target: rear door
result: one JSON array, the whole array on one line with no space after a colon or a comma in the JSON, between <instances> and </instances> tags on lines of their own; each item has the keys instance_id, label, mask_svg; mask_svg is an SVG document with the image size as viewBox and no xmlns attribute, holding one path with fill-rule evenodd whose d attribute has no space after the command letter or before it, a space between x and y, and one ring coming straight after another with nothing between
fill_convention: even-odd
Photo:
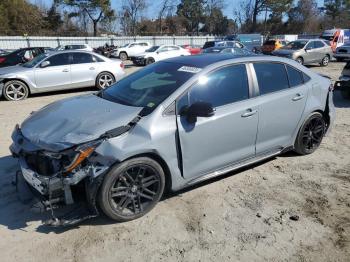
<instances>
[{"instance_id":1,"label":"rear door","mask_svg":"<svg viewBox=\"0 0 350 262\"><path fill-rule=\"evenodd\" d=\"M272 151L277 151L287 146L293 145L293 137L304 110L308 93L308 87L303 82L303 77L301 72L293 67L280 63L262 62L253 64L256 75L259 88L259 95L256 99L259 105L259 121L256 148L256 154L263 154Z\"/></svg>"},{"instance_id":2,"label":"rear door","mask_svg":"<svg viewBox=\"0 0 350 262\"><path fill-rule=\"evenodd\" d=\"M258 121L257 109L254 104L254 99L249 99L249 83L245 64L237 64L224 67L200 78L181 99L177 100L177 106L178 112L177 119L178 131L182 155L183 169L183 174L186 179L192 179L197 177L214 171L229 165L254 156ZM197 101L210 102L215 109L215 115L211 117L198 117L196 123L189 123L185 116L180 116L180 112Z\"/></svg>"},{"instance_id":3,"label":"rear door","mask_svg":"<svg viewBox=\"0 0 350 262\"><path fill-rule=\"evenodd\" d=\"M92 54L84 52L75 52L70 54L72 54L71 76L72 82L72 88L87 87L96 85L95 84L96 78L99 72L98 69L98 63L96 63L96 60Z\"/></svg>"},{"instance_id":4,"label":"rear door","mask_svg":"<svg viewBox=\"0 0 350 262\"><path fill-rule=\"evenodd\" d=\"M174 46L168 46L168 58L176 57L182 55L183 55L180 50L180 47Z\"/></svg>"},{"instance_id":5,"label":"rear door","mask_svg":"<svg viewBox=\"0 0 350 262\"><path fill-rule=\"evenodd\" d=\"M63 54L58 54L51 56L44 60L51 63L46 67L42 69L39 64L34 70L36 84L37 88L51 90L67 89L71 88L71 74L70 55L67 53L61 53Z\"/></svg>"}]
</instances>

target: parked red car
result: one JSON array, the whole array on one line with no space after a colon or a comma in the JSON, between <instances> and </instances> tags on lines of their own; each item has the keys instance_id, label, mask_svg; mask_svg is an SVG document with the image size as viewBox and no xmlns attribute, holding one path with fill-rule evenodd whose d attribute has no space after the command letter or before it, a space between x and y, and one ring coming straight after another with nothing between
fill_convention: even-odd
<instances>
[{"instance_id":1,"label":"parked red car","mask_svg":"<svg viewBox=\"0 0 350 262\"><path fill-rule=\"evenodd\" d=\"M182 47L188 50L191 54L192 55L200 54L202 51L202 50L201 46L197 45L182 45Z\"/></svg>"}]
</instances>

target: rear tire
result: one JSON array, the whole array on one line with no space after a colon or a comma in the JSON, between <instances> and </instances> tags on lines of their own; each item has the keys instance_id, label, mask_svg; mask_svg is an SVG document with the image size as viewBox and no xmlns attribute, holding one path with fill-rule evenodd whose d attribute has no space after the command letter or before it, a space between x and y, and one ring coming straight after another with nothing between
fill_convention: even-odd
<instances>
[{"instance_id":1,"label":"rear tire","mask_svg":"<svg viewBox=\"0 0 350 262\"><path fill-rule=\"evenodd\" d=\"M161 166L155 161L147 157L140 157L138 158L130 159L112 168L109 173L107 173L101 186L98 198L99 205L103 212L110 218L119 222L124 222L136 219L144 215L154 208L154 207L159 201L163 194L165 186L165 175Z\"/></svg>"},{"instance_id":2,"label":"rear tire","mask_svg":"<svg viewBox=\"0 0 350 262\"><path fill-rule=\"evenodd\" d=\"M320 64L320 66L324 67L327 66L328 66L330 59L330 58L327 54L322 60Z\"/></svg>"},{"instance_id":3,"label":"rear tire","mask_svg":"<svg viewBox=\"0 0 350 262\"><path fill-rule=\"evenodd\" d=\"M20 81L16 80L12 80L5 83L3 89L3 95L6 100L11 101L16 101L23 100L27 98L29 94L29 90L26 84Z\"/></svg>"},{"instance_id":4,"label":"rear tire","mask_svg":"<svg viewBox=\"0 0 350 262\"><path fill-rule=\"evenodd\" d=\"M316 112L311 114L301 127L299 131L295 142L294 149L297 153L301 155L305 155L313 153L317 149L321 143L325 133L326 129L326 123L324 119L322 113Z\"/></svg>"},{"instance_id":5,"label":"rear tire","mask_svg":"<svg viewBox=\"0 0 350 262\"><path fill-rule=\"evenodd\" d=\"M151 57L146 59L146 63L144 64L148 65L151 64L155 62L154 58Z\"/></svg>"},{"instance_id":6,"label":"rear tire","mask_svg":"<svg viewBox=\"0 0 350 262\"><path fill-rule=\"evenodd\" d=\"M113 75L111 73L107 72L103 72L99 74L96 79L96 84L95 84L98 89L104 89L110 86L115 83L115 79Z\"/></svg>"}]
</instances>

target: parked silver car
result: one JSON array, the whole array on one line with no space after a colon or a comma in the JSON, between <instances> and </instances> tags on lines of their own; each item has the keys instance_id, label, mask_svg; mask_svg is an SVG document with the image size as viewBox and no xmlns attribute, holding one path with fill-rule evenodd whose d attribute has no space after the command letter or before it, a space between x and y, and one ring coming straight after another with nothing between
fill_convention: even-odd
<instances>
[{"instance_id":1,"label":"parked silver car","mask_svg":"<svg viewBox=\"0 0 350 262\"><path fill-rule=\"evenodd\" d=\"M102 89L111 85L122 77L124 73L124 64L119 60L112 60L100 55L91 52L74 50L76 51L68 51L44 53L36 57L32 60L26 63L20 65L7 67L0 69L0 95L2 94L5 99L14 101L26 99L29 94L44 92L93 86Z\"/></svg>"},{"instance_id":2,"label":"parked silver car","mask_svg":"<svg viewBox=\"0 0 350 262\"><path fill-rule=\"evenodd\" d=\"M89 213L80 211L73 218L52 219L51 225L64 225L79 222L78 215L82 219L98 215L97 204L107 216L118 221L127 221L140 217L152 209L160 199L164 191L177 190L283 153L292 149L303 155L312 153L318 148L325 133L330 127L334 119L331 81L288 59L266 56L234 56L230 54L178 57L152 64L98 93L70 98L53 103L33 114L13 131L11 149L13 156L19 159L21 171L17 173L17 181L26 181L49 204L64 202L69 205L74 202L74 191L78 185L86 189Z\"/></svg>"},{"instance_id":3,"label":"parked silver car","mask_svg":"<svg viewBox=\"0 0 350 262\"><path fill-rule=\"evenodd\" d=\"M350 42L348 42L341 46L336 48L336 53L335 51L334 57L340 62L346 60L350 60Z\"/></svg>"},{"instance_id":4,"label":"parked silver car","mask_svg":"<svg viewBox=\"0 0 350 262\"><path fill-rule=\"evenodd\" d=\"M299 40L293 41L289 43L281 48L272 52L272 55L289 58L294 60L301 64L307 64L318 63L322 66L328 66L329 62L333 56L333 53L331 48L325 40L320 39L316 39L306 40L301 39Z\"/></svg>"}]
</instances>

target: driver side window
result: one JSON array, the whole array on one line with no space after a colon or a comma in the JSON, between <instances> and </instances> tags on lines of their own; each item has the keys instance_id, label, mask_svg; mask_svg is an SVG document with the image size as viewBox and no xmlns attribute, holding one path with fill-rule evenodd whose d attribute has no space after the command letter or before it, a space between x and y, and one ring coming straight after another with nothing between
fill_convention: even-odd
<instances>
[{"instance_id":1,"label":"driver side window","mask_svg":"<svg viewBox=\"0 0 350 262\"><path fill-rule=\"evenodd\" d=\"M192 87L189 93L189 100L190 104L192 104L199 101L204 102L211 103L213 107L218 107L226 105L232 103L248 99L249 97L249 87L247 74L245 65L242 64L224 67L212 73L207 76L203 76L199 78L198 82Z\"/></svg>"},{"instance_id":2,"label":"driver side window","mask_svg":"<svg viewBox=\"0 0 350 262\"><path fill-rule=\"evenodd\" d=\"M314 49L314 41L309 42L306 46L305 49L312 50L310 49Z\"/></svg>"},{"instance_id":3,"label":"driver side window","mask_svg":"<svg viewBox=\"0 0 350 262\"><path fill-rule=\"evenodd\" d=\"M162 47L162 48L157 51L159 52L164 52L168 51L168 47Z\"/></svg>"},{"instance_id":4,"label":"driver side window","mask_svg":"<svg viewBox=\"0 0 350 262\"><path fill-rule=\"evenodd\" d=\"M65 53L67 54L60 54L52 56L46 59L45 61L49 61L51 63L46 67L59 66L66 65L70 64L69 58L69 54Z\"/></svg>"}]
</instances>

